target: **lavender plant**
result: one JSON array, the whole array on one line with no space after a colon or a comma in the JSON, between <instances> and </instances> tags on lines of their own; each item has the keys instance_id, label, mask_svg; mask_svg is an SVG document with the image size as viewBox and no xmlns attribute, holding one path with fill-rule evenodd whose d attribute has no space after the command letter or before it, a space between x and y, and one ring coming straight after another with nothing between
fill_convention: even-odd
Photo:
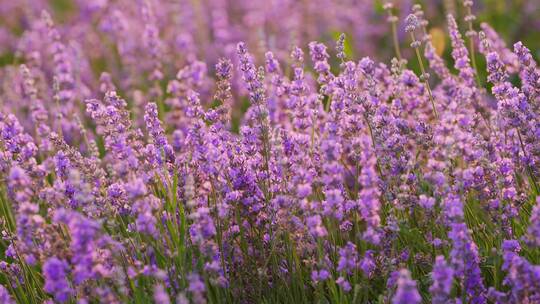
<instances>
[{"instance_id":1,"label":"lavender plant","mask_svg":"<svg viewBox=\"0 0 540 304\"><path fill-rule=\"evenodd\" d=\"M360 29L374 17L362 2L284 1L279 9L259 1L218 1L169 3L156 1L106 1L74 2L69 20L58 20L46 1L13 5L23 26L9 39L14 61L0 67L0 291L0 303L498 303L540 303L540 72L532 51L519 41L510 48L488 23L476 24L472 1L463 1L466 18L446 15L451 52L448 59L436 48L423 7L415 4L401 20L393 3L383 5L391 24L379 23L395 44L383 52L397 57L386 63L379 62L365 42L354 48L350 37L376 40L382 29L375 25L368 35ZM330 44L322 29L339 28L347 30Z\"/></svg>"}]
</instances>

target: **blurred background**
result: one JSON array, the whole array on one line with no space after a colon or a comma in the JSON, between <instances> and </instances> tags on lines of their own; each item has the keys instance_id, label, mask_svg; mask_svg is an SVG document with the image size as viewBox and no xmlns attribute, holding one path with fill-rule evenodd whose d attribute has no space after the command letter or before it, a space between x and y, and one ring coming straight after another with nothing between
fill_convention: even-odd
<instances>
[{"instance_id":1,"label":"blurred background","mask_svg":"<svg viewBox=\"0 0 540 304\"><path fill-rule=\"evenodd\" d=\"M222 0L166 0L155 2L154 11L162 28L169 26L183 25L179 30L187 41L193 39L201 47L198 54L207 56L209 60L227 50L213 50L203 48L209 40L222 40L226 41L245 40L252 44L263 43L270 49L289 49L292 42L302 46L313 39L329 43L344 31L347 35L349 52L356 58L366 55L374 56L386 61L392 53L387 15L383 8L384 0L266 0L262 1ZM140 4L141 0L120 1L110 0L0 0L0 63L9 64L17 47L13 36L20 36L42 9L49 11L57 24L62 26L66 35L73 36L82 34L73 28L82 20L95 19L96 29L113 10L121 8L127 13ZM472 11L477 15L476 28L483 22L490 24L508 44L521 40L531 49L537 59L540 51L540 0L476 0ZM452 13L465 29L463 18L465 13L461 0L393 0L394 12L399 18L399 32L401 43L407 45L403 29L403 20L414 4L421 4L425 11L438 50L444 53L448 51L448 38L446 34L445 14ZM165 24L170 20L162 15L176 13L176 24Z\"/></svg>"},{"instance_id":2,"label":"blurred background","mask_svg":"<svg viewBox=\"0 0 540 304\"><path fill-rule=\"evenodd\" d=\"M205 63L202 73L213 75L215 62L221 57L235 58L235 46L240 41L245 41L259 64L264 64L264 52L271 51L284 67L289 65L292 46L300 46L307 53L307 43L316 40L325 43L331 56L330 63L335 71L340 64L335 56L335 41L341 33L346 33L345 52L349 59L358 60L366 55L388 64L395 55L391 27L388 21L388 12L397 17L397 35L404 58L413 59L409 38L404 31L404 19L412 10L413 5L420 4L429 23L427 27L437 52L445 58L449 66L453 65L446 21L447 13L455 16L463 36L469 27L464 17L468 14L462 0L393 0L158 0L0 0L0 68L0 78L11 77L19 64L31 60L38 60L37 65L47 65L47 49L42 37L48 35L41 16L43 10L49 12L62 42L68 47L69 55L75 71L93 71L93 75L83 74L78 76L89 92L93 91L102 72L111 73L113 81L120 82L119 90L135 87L145 90L153 66L159 66L166 79L172 79L181 68L196 61ZM473 0L472 12L476 17L473 24L475 30L486 29L481 25L487 23L501 39L502 46L512 48L513 43L521 41L529 48L536 59L540 58L540 0ZM485 61L478 52L476 56L481 80L485 83ZM211 86L202 85L199 90L203 96L211 97ZM409 68L418 72L417 60L409 60ZM386 2L392 2L393 7L390 11L384 9ZM82 91L82 96L92 96ZM166 84L162 82L164 92Z\"/></svg>"}]
</instances>

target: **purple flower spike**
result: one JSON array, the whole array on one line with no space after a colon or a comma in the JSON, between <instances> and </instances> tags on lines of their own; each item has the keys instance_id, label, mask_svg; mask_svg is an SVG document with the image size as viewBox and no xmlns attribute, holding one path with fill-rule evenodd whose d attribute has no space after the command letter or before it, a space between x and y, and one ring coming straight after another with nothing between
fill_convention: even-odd
<instances>
[{"instance_id":1,"label":"purple flower spike","mask_svg":"<svg viewBox=\"0 0 540 304\"><path fill-rule=\"evenodd\" d=\"M421 303L422 299L420 295L417 290L417 285L415 281L411 279L410 273L407 269L403 269L399 271L399 275L397 279L397 289L395 294L392 299L392 304L417 304Z\"/></svg>"}]
</instances>

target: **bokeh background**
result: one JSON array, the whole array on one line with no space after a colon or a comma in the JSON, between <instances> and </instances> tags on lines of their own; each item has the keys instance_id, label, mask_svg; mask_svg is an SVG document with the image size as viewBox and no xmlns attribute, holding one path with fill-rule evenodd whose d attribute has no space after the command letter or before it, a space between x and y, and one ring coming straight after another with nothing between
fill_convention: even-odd
<instances>
[{"instance_id":1,"label":"bokeh background","mask_svg":"<svg viewBox=\"0 0 540 304\"><path fill-rule=\"evenodd\" d=\"M198 55L210 57L227 54L227 48L213 49L206 49L207 44L213 40L224 40L233 43L237 40L245 40L259 44L263 40L268 48L278 49L289 46L292 37L301 45L313 40L328 42L334 40L342 32L347 33L348 51L355 56L374 56L381 60L386 60L393 55L390 45L391 37L388 33L389 28L383 7L385 0L267 0L263 1L223 0L166 0L156 1L156 14L163 27L169 18L163 18L165 14L171 15L177 13L178 34L182 34L187 41L191 40L199 45ZM114 17L112 11L119 8L124 12L134 11L141 0L120 1L110 0L19 0L15 1L1 0L0 8L0 64L9 64L13 59L17 46L11 44L14 40L10 36L20 36L42 9L48 10L58 24L73 38L84 33L72 28L84 18L92 18L98 31L105 18ZM522 40L533 52L537 59L540 51L540 0L476 0L474 4L474 12L477 17L475 23L478 29L481 22L488 22L508 44ZM450 13L463 22L464 10L460 0L394 0L395 12L400 19L399 31L402 45L406 45L403 27L404 17L409 13L413 4L421 4L425 11L437 46L441 52L449 53L446 31L445 16ZM224 32L226 24L235 26L233 31ZM221 24L223 32L218 32ZM86 37L78 37L81 42Z\"/></svg>"},{"instance_id":2,"label":"bokeh background","mask_svg":"<svg viewBox=\"0 0 540 304\"><path fill-rule=\"evenodd\" d=\"M28 60L23 54L44 52L35 44L30 30L40 26L41 13L44 9L49 12L62 39L69 49L77 70L89 70L84 67L89 65L94 73L79 76L87 88L95 87L102 72L109 72L114 80L121 80L120 93L136 86L145 88L153 63L163 65L164 79L171 78L190 61L198 60L205 63L204 74L213 75L215 63L222 57L235 58L235 45L244 40L260 65L264 63L264 52L271 51L284 66L288 66L293 45L307 50L308 43L315 40L326 44L331 54L330 63L335 71L339 65L334 49L336 40L341 33L346 33L345 54L356 61L367 55L386 64L395 56L390 25L384 3L393 2L393 14L398 17L397 34L404 58L413 59L413 51L409 46L410 42L404 30L404 20L416 3L421 5L429 22L428 29L438 53L451 65L451 50L446 21L447 13L455 16L463 35L469 26L464 20L466 13L462 0L392 0L191 0L0 0L0 68L0 79L13 77L19 64ZM532 52L537 60L540 56L540 0L478 0L473 3L474 29L479 31L483 23L488 23L509 47L521 40ZM238 100L233 121L237 122L247 107L247 99ZM481 81L489 87L485 80L485 59L477 53L476 57ZM210 85L203 85L199 90L205 103L211 102ZM419 73L417 60L409 60L408 67ZM127 96L133 100L138 96Z\"/></svg>"}]
</instances>

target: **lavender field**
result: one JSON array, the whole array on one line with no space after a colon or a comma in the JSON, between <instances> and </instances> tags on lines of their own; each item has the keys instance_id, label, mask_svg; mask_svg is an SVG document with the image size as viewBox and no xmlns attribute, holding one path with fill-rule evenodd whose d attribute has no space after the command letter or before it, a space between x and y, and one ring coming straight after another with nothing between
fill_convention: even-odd
<instances>
[{"instance_id":1,"label":"lavender field","mask_svg":"<svg viewBox=\"0 0 540 304\"><path fill-rule=\"evenodd\" d=\"M540 303L540 65L540 2L535 0L498 1L490 0L393 1L371 0L255 0L0 0L0 304L105 303L262 303L481 304Z\"/></svg>"}]
</instances>

